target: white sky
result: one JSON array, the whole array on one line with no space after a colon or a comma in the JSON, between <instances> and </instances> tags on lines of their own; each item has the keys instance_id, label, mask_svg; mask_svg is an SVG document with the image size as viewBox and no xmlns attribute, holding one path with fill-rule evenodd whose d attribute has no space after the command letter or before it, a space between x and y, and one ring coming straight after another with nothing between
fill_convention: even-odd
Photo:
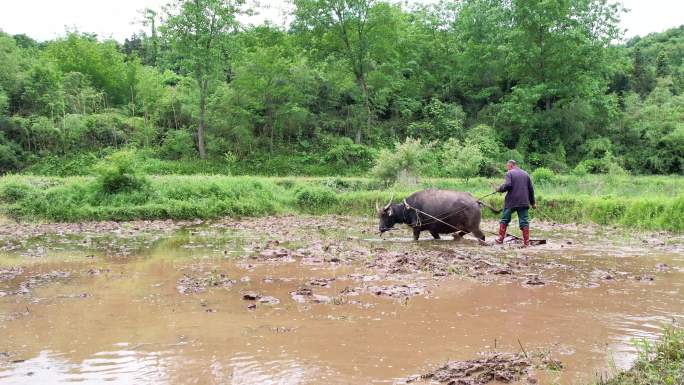
<instances>
[{"instance_id":1,"label":"white sky","mask_svg":"<svg viewBox=\"0 0 684 385\"><path fill-rule=\"evenodd\" d=\"M136 22L140 17L139 10L146 8L158 9L169 0L0 0L0 30L12 34L24 33L38 40L47 40L63 35L66 28L72 29L76 27L79 31L96 33L100 38L112 37L117 40L122 41L141 28ZM619 0L631 11L623 17L622 27L627 29L626 38L661 31L684 24L684 0ZM250 17L249 22L257 23L267 19L279 25L283 25L283 11L287 6L287 0L260 0L261 4L269 8L260 10L260 16Z\"/></svg>"}]
</instances>

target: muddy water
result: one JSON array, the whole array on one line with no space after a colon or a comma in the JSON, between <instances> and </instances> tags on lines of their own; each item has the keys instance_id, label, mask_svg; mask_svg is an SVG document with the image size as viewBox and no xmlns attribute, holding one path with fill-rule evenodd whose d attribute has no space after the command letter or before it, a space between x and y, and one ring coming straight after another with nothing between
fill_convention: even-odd
<instances>
[{"instance_id":1,"label":"muddy water","mask_svg":"<svg viewBox=\"0 0 684 385\"><path fill-rule=\"evenodd\" d=\"M406 242L399 231L382 240L370 232L373 222L349 218L337 231L329 230L340 218L318 218L279 218L236 223L192 224L182 229L153 229L50 231L23 236L23 231L5 237L0 262L0 384L46 384L66 382L123 384L393 384L454 359L473 359L482 351L545 352L563 363L563 370L538 369L529 374L541 383L583 384L614 367L627 368L634 358L633 339L657 337L662 324L684 318L684 262L681 239L661 234L617 235L600 231L543 226L538 235L548 238L551 244L523 251L511 246L483 248L471 240ZM424 264L417 266L405 258L421 254L429 261L447 258L448 269ZM242 299L244 294L259 295L272 303ZM388 289L405 284L402 292Z\"/></svg>"}]
</instances>

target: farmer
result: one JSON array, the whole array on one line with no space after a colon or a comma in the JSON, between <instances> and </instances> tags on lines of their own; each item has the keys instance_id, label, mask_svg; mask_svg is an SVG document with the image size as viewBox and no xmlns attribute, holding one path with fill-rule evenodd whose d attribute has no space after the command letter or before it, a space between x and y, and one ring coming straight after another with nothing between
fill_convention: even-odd
<instances>
[{"instance_id":1,"label":"farmer","mask_svg":"<svg viewBox=\"0 0 684 385\"><path fill-rule=\"evenodd\" d=\"M529 246L529 222L528 211L530 206L536 209L536 204L533 185L530 176L524 171L517 166L516 160L509 160L507 163L507 171L504 182L501 186L492 185L496 192L506 192L504 209L500 223L499 235L495 243L502 244L506 235L507 226L511 221L513 212L517 212L519 222L519 226L522 232L524 245L525 247Z\"/></svg>"}]
</instances>

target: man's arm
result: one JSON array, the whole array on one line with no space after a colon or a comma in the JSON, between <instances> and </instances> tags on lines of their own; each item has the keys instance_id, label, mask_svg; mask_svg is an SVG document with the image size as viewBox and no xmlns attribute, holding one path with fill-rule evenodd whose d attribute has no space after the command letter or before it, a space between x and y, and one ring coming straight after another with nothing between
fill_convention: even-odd
<instances>
[{"instance_id":1,"label":"man's arm","mask_svg":"<svg viewBox=\"0 0 684 385\"><path fill-rule=\"evenodd\" d=\"M504 182L501 186L500 185L496 191L502 193L510 190L512 186L512 181L510 172L506 172Z\"/></svg>"},{"instance_id":2,"label":"man's arm","mask_svg":"<svg viewBox=\"0 0 684 385\"><path fill-rule=\"evenodd\" d=\"M536 207L535 193L533 183L532 184L531 178L528 177L528 183L529 199L531 206Z\"/></svg>"}]
</instances>

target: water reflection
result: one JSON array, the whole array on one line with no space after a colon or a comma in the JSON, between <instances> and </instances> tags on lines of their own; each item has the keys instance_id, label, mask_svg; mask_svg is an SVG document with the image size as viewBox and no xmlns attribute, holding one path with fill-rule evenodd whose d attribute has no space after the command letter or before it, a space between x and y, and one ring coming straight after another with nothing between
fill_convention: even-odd
<instances>
[{"instance_id":1,"label":"water reflection","mask_svg":"<svg viewBox=\"0 0 684 385\"><path fill-rule=\"evenodd\" d=\"M167 368L169 359L163 353L155 352L145 352L126 350L116 350L98 353L77 363L67 358L68 354L44 350L34 357L24 361L15 363L10 366L0 367L0 383L9 385L16 384L51 384L71 382L94 384L156 384L168 382Z\"/></svg>"},{"instance_id":2,"label":"water reflection","mask_svg":"<svg viewBox=\"0 0 684 385\"><path fill-rule=\"evenodd\" d=\"M143 247L112 257L97 247L69 237L67 250L51 250L52 240L34 241L29 247L42 250L46 260L35 259L30 274L66 269L73 273L69 279L34 288L30 297L11 295L0 298L0 384L48 384L70 382L93 384L307 384L392 383L394 379L409 376L450 359L468 359L489 348L517 351L521 342L527 349L542 348L557 353L565 366L560 383L590 382L595 373L612 365L626 369L635 357L633 339L657 339L662 324L684 316L684 273L682 256L621 244L587 243L564 251L557 245L531 251L507 250L496 258L546 262L554 268L545 273L546 286L530 288L515 280L487 282L458 278L435 281L428 276L419 281L430 285L429 299L419 295L403 301L363 294L349 298L357 303L295 303L290 294L316 277L320 286L310 286L315 293L334 298L349 286L384 284L372 271L368 272L362 259L356 266L299 265L294 257L290 263L259 264L249 258L238 258L264 242L264 238L209 227L196 231L182 231L180 235L139 242ZM402 252L418 246L448 251L450 247L466 248L468 253L485 252L472 241L423 241L417 245L409 238L365 239L369 236L353 232L349 247L382 248ZM235 281L235 287L215 288L199 294L179 295L176 284L183 272L222 272ZM277 298L279 303L249 309L241 294L244 289ZM671 268L653 281L643 282L625 278L651 271L656 263L666 263ZM8 257L21 259L21 249ZM95 275L87 273L95 266L99 269ZM328 284L323 277L337 277ZM612 279L600 278L609 271Z\"/></svg>"}]
</instances>

